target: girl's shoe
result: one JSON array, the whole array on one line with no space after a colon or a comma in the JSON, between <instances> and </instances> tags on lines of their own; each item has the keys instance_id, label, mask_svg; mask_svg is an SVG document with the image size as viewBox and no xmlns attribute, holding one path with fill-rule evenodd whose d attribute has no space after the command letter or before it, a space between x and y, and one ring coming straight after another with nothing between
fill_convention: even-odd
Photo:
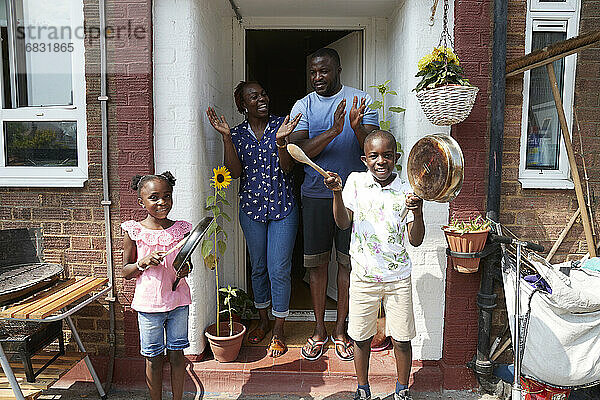
<instances>
[{"instance_id":1,"label":"girl's shoe","mask_svg":"<svg viewBox=\"0 0 600 400\"><path fill-rule=\"evenodd\" d=\"M366 390L359 388L358 388L354 395L353 400L371 400L371 395L366 392Z\"/></svg>"},{"instance_id":2,"label":"girl's shoe","mask_svg":"<svg viewBox=\"0 0 600 400\"><path fill-rule=\"evenodd\" d=\"M410 394L408 389L404 389L406 390L403 390L399 393L394 393L394 400L412 400L412 398Z\"/></svg>"}]
</instances>

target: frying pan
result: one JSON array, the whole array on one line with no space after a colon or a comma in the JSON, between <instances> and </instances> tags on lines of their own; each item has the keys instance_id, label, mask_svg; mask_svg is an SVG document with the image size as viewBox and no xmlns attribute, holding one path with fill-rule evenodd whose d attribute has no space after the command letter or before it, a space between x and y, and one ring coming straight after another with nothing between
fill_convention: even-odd
<instances>
[{"instance_id":1,"label":"frying pan","mask_svg":"<svg viewBox=\"0 0 600 400\"><path fill-rule=\"evenodd\" d=\"M442 203L451 201L459 194L464 178L464 158L459 144L450 135L443 133L435 133L424 137L415 143L410 152L407 164L407 176L414 193L421 198L428 201L434 201ZM406 216L408 210L405 206L401 213L402 220Z\"/></svg>"},{"instance_id":2,"label":"frying pan","mask_svg":"<svg viewBox=\"0 0 600 400\"><path fill-rule=\"evenodd\" d=\"M213 219L213 216L207 216L200 221L194 228L187 237L179 252L176 256L173 262L173 266L177 273L186 263L190 259L191 255L206 233ZM171 289L175 291L180 279L181 278L176 278Z\"/></svg>"}]
</instances>

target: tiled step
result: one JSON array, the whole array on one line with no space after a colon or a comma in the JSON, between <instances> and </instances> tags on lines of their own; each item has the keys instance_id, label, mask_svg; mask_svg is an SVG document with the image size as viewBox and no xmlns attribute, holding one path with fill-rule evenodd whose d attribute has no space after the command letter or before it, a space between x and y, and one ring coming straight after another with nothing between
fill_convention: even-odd
<instances>
[{"instance_id":1,"label":"tiled step","mask_svg":"<svg viewBox=\"0 0 600 400\"><path fill-rule=\"evenodd\" d=\"M243 347L237 360L230 363L220 363L213 359L193 363L193 373L190 371L186 389L192 390L200 383L206 392L221 393L245 393L249 394L276 393L335 393L341 391L353 391L356 385L356 380L353 362L339 360L335 354L333 348L329 348L318 361L307 361L300 356L300 348L291 348L281 357L274 359L266 356L266 347ZM369 380L374 390L384 392L395 388L396 370L393 351L389 350L372 354L370 363ZM424 365L420 362L414 362L411 374L411 389L417 391L440 391L442 386L442 374L435 363Z\"/></svg>"}]
</instances>

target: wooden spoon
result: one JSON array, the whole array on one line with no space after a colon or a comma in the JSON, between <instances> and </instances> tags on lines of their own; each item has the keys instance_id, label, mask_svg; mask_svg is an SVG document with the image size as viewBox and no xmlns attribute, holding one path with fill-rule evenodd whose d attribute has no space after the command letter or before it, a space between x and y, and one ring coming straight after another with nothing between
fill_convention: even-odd
<instances>
[{"instance_id":1,"label":"wooden spoon","mask_svg":"<svg viewBox=\"0 0 600 400\"><path fill-rule=\"evenodd\" d=\"M310 159L303 151L300 147L294 144L288 144L287 149L288 153L297 161L308 165L312 167L324 177L329 179L330 175L328 173Z\"/></svg>"}]
</instances>

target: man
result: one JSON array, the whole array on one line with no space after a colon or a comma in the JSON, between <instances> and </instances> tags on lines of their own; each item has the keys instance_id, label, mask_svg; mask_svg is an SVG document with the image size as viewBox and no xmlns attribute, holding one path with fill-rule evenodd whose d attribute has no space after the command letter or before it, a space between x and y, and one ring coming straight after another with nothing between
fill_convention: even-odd
<instances>
[{"instance_id":1,"label":"man","mask_svg":"<svg viewBox=\"0 0 600 400\"><path fill-rule=\"evenodd\" d=\"M339 55L334 49L324 48L314 53L309 62L310 81L314 91L296 102L289 115L301 113L302 117L294 132L290 136L290 140L301 147L307 155L324 169L337 172L344 183L352 171L365 171L365 166L360 159L365 138L373 130L378 128L378 112L366 107L373 102L368 93L341 84L340 75L342 70ZM304 264L309 271L311 295L316 322L313 334L300 352L305 359L316 360L322 355L328 336L324 322L329 263L332 245L335 241L336 255L338 264L337 285L338 290L336 327L330 338L335 342L335 353L342 360L350 361L354 358L352 343L347 334L345 321L348 313L348 296L350 269L349 244L350 240L350 229L340 230L335 223L332 210L332 193L325 185L322 175L305 165L305 177L301 188L303 212Z\"/></svg>"}]
</instances>

